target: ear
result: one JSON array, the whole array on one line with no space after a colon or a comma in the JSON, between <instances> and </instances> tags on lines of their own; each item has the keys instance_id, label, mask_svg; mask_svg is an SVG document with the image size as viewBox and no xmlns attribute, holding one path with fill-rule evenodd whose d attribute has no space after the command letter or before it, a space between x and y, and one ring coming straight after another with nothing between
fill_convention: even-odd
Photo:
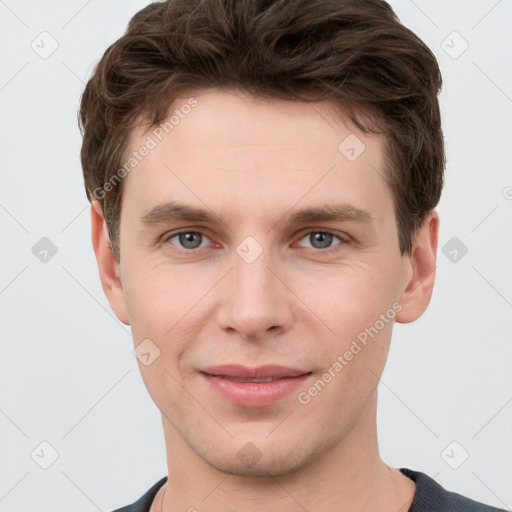
<instances>
[{"instance_id":1,"label":"ear","mask_svg":"<svg viewBox=\"0 0 512 512\"><path fill-rule=\"evenodd\" d=\"M119 320L119 321L130 326L125 304L122 285L120 277L120 268L119 264L115 259L113 251L110 243L106 224L100 204L96 199L91 205L91 217L92 239L93 246L96 257L101 282L103 290L114 312Z\"/></svg>"},{"instance_id":2,"label":"ear","mask_svg":"<svg viewBox=\"0 0 512 512\"><path fill-rule=\"evenodd\" d=\"M417 320L427 308L430 302L434 286L437 255L439 224L439 216L435 210L431 210L425 219L422 226L415 236L411 253L404 257L406 268L402 290L399 301L403 308L396 316L396 321L400 323L408 323Z\"/></svg>"}]
</instances>

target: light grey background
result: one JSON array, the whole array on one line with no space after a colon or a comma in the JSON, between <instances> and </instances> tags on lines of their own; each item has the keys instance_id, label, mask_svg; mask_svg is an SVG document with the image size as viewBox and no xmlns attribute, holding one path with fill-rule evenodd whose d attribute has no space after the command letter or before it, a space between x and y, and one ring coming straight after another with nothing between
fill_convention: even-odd
<instances>
[{"instance_id":1,"label":"light grey background","mask_svg":"<svg viewBox=\"0 0 512 512\"><path fill-rule=\"evenodd\" d=\"M0 219L2 231L0 278L0 306L2 322L0 369L0 512L110 510L135 500L166 473L165 450L159 412L149 397L138 370L129 329L115 319L102 292L90 239L90 216L78 159L81 142L76 120L79 97L95 64L108 46L122 34L130 17L148 2L132 0L47 2L0 0L1 71L0 76L0 130L1 158ZM428 312L414 324L396 326L388 363L379 386L379 441L383 459L390 465L424 471L450 490L501 508L512 508L512 152L512 0L397 0L392 3L401 19L428 44L439 59L445 86L440 98L448 156L446 187L438 210L441 217L440 241L435 292ZM55 256L36 245L45 236L58 248ZM40 465L51 462L52 449L59 453L56 461L45 470ZM468 247L463 255L454 243Z\"/></svg>"}]
</instances>

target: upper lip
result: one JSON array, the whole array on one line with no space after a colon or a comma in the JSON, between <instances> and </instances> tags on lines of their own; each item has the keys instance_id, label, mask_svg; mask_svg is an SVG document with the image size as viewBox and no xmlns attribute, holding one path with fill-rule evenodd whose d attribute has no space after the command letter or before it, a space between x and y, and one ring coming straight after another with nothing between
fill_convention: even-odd
<instances>
[{"instance_id":1,"label":"upper lip","mask_svg":"<svg viewBox=\"0 0 512 512\"><path fill-rule=\"evenodd\" d=\"M266 365L255 367L248 367L232 364L227 364L225 365L219 365L205 368L201 371L211 375L247 379L254 379L274 377L275 378L283 378L296 377L310 372L300 369L282 366L280 365Z\"/></svg>"}]
</instances>

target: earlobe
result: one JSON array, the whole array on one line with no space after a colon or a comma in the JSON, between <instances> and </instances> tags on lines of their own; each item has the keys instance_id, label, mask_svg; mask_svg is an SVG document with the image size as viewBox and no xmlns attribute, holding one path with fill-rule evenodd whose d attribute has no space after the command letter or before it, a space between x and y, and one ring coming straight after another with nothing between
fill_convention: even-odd
<instances>
[{"instance_id":1,"label":"earlobe","mask_svg":"<svg viewBox=\"0 0 512 512\"><path fill-rule=\"evenodd\" d=\"M119 263L115 259L113 251L109 241L107 228L101 207L98 201L94 200L91 205L91 230L93 247L96 257L102 287L107 298L114 312L119 320L126 325L130 325L126 310L120 273Z\"/></svg>"},{"instance_id":2,"label":"earlobe","mask_svg":"<svg viewBox=\"0 0 512 512\"><path fill-rule=\"evenodd\" d=\"M407 257L408 274L404 280L400 300L403 309L396 315L396 321L400 323L409 323L418 319L426 310L430 302L435 281L439 225L439 216L435 210L431 210L425 219L421 228L416 234L411 253Z\"/></svg>"}]
</instances>

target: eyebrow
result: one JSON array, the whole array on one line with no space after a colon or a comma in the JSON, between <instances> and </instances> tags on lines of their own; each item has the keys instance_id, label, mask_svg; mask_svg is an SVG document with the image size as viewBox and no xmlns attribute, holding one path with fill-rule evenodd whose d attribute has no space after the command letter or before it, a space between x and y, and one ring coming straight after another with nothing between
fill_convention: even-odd
<instances>
[{"instance_id":1,"label":"eyebrow","mask_svg":"<svg viewBox=\"0 0 512 512\"><path fill-rule=\"evenodd\" d=\"M292 210L286 214L281 220L291 224L303 224L309 222L328 222L332 221L343 222L352 222L370 225L373 223L374 219L369 211L354 206L349 204L326 204L321 206L304 208L299 210ZM144 212L140 219L142 223L149 225L158 224L177 220L199 222L203 222L213 224L219 221L224 222L220 216L215 215L212 211L183 204L176 202L170 202L158 205Z\"/></svg>"}]
</instances>

